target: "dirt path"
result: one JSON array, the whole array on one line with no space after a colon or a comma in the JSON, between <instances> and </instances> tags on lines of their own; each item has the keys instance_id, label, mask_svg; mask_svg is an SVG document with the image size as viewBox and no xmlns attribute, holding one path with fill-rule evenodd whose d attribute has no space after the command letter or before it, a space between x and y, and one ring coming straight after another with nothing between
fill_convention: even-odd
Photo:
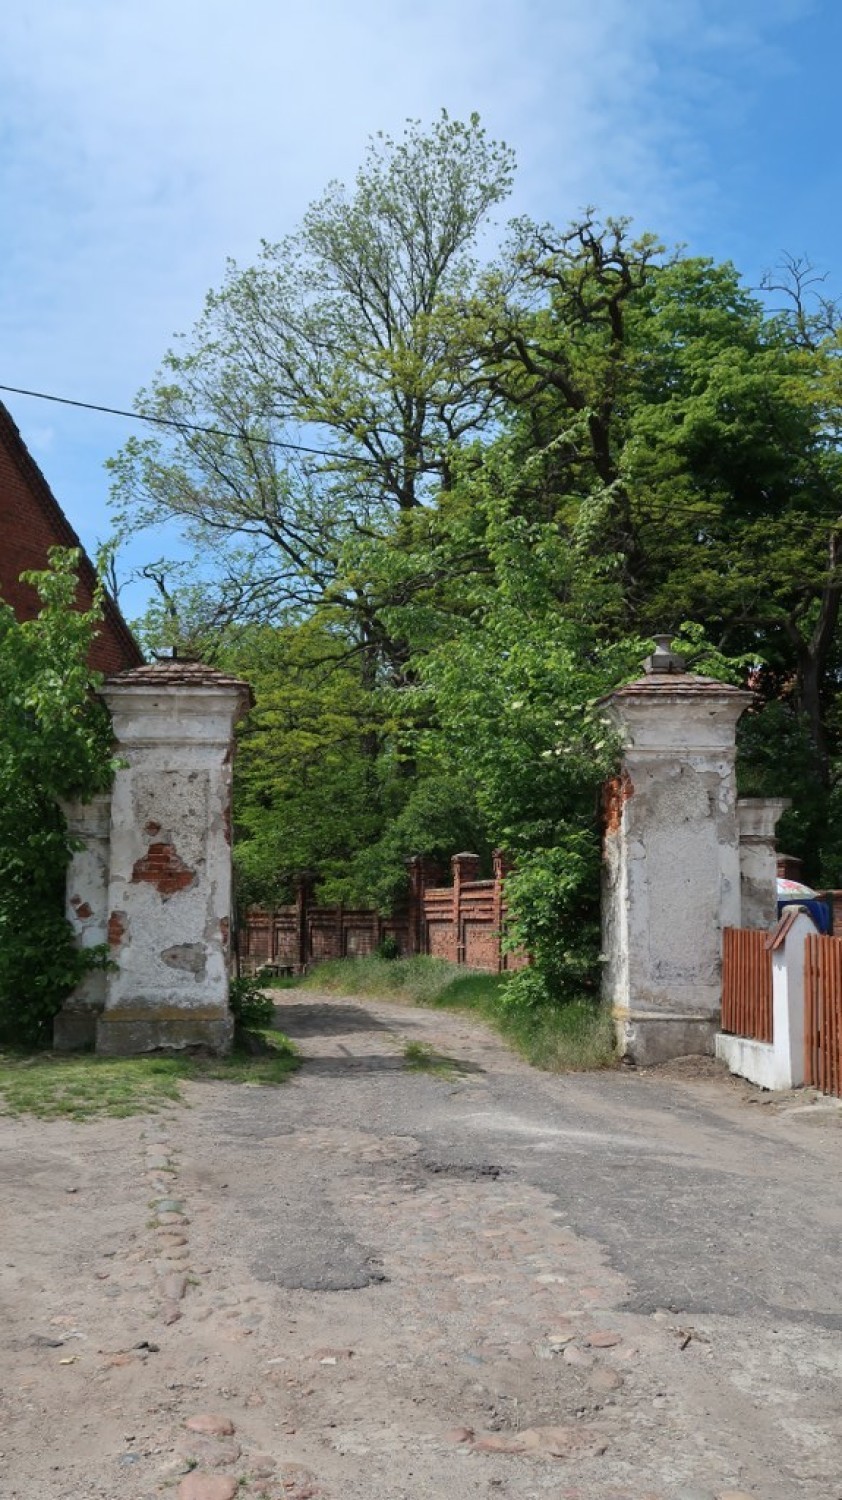
<instances>
[{"instance_id":1,"label":"dirt path","mask_svg":"<svg viewBox=\"0 0 842 1500\"><path fill-rule=\"evenodd\" d=\"M530 1071L479 1024L443 1013L334 1000L300 990L285 995L278 1019L308 1057L295 1081L278 1091L211 1083L189 1086L189 1108L146 1119L80 1124L2 1120L0 1492L4 1500L258 1500L427 1500L432 1497L580 1500L706 1500L747 1495L759 1500L842 1498L842 1309L839 1288L841 1114L833 1107L769 1099L709 1069L553 1078ZM444 1076L405 1069L408 1040L459 1060L459 1069Z\"/></svg>"}]
</instances>

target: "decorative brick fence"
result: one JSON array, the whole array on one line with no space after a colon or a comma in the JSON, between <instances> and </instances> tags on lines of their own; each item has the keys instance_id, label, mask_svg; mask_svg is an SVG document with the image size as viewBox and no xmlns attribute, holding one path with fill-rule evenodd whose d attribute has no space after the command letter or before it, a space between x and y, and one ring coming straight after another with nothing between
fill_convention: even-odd
<instances>
[{"instance_id":1,"label":"decorative brick fence","mask_svg":"<svg viewBox=\"0 0 842 1500\"><path fill-rule=\"evenodd\" d=\"M273 909L250 908L239 932L241 970L250 974L265 966L298 973L328 959L365 956L376 951L383 941L392 938L403 956L428 953L482 971L496 973L523 967L528 961L525 955L503 953L501 944L505 923L503 883L508 870L502 853L495 852L493 878L479 881L480 858L472 853L456 854L452 860L453 884L448 887L431 884L441 875L431 861L419 858L410 862L410 888L406 902L387 917L373 909L319 906L312 901L312 882L300 881L295 903Z\"/></svg>"},{"instance_id":2,"label":"decorative brick fence","mask_svg":"<svg viewBox=\"0 0 842 1500\"><path fill-rule=\"evenodd\" d=\"M502 852L494 851L494 876L486 881L477 879L480 862L478 856L468 853L457 854L452 858L453 886L426 888L423 893L425 945L422 951L477 970L496 973L522 968L529 962L525 954L503 952L503 942L506 912L502 886L509 870Z\"/></svg>"}]
</instances>

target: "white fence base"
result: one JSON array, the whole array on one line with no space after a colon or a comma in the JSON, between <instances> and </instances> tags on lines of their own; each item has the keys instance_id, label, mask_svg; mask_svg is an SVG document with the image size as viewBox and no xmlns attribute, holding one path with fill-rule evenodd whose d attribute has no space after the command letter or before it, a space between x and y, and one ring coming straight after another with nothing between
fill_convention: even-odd
<instances>
[{"instance_id":1,"label":"white fence base","mask_svg":"<svg viewBox=\"0 0 842 1500\"><path fill-rule=\"evenodd\" d=\"M773 1045L733 1035L718 1033L715 1040L715 1056L726 1063L732 1073L743 1077L762 1088L770 1090L789 1089L792 1085L787 1061L777 1056Z\"/></svg>"},{"instance_id":2,"label":"white fence base","mask_svg":"<svg viewBox=\"0 0 842 1500\"><path fill-rule=\"evenodd\" d=\"M801 909L790 908L769 936L768 947L772 964L773 1040L771 1044L720 1032L715 1038L715 1055L728 1064L730 1072L744 1077L761 1087L772 1090L786 1090L804 1085L804 970L806 938L817 931L811 917Z\"/></svg>"}]
</instances>

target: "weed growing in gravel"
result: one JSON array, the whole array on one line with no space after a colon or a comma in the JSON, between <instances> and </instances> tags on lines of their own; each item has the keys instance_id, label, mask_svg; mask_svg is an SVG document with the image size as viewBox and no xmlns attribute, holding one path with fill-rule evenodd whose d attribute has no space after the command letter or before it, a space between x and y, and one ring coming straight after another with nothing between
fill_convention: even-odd
<instances>
[{"instance_id":1,"label":"weed growing in gravel","mask_svg":"<svg viewBox=\"0 0 842 1500\"><path fill-rule=\"evenodd\" d=\"M45 1118L126 1117L140 1113L157 1111L182 1101L182 1081L210 1079L250 1085L280 1085L300 1064L294 1045L279 1032L262 1034L258 1054L237 1048L229 1058L158 1056L138 1058L101 1058L85 1054L58 1055L47 1053L0 1052L0 1113L9 1115L32 1114Z\"/></svg>"},{"instance_id":2,"label":"weed growing in gravel","mask_svg":"<svg viewBox=\"0 0 842 1500\"><path fill-rule=\"evenodd\" d=\"M447 1079L454 1079L469 1070L458 1059L439 1053L433 1048L421 1042L409 1041L403 1046L403 1055L406 1068L410 1071L427 1073Z\"/></svg>"}]
</instances>

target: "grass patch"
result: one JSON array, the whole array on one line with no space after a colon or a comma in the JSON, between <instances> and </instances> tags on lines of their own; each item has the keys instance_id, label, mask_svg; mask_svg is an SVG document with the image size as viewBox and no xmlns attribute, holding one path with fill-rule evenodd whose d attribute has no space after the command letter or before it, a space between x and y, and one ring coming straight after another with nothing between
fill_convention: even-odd
<instances>
[{"instance_id":1,"label":"grass patch","mask_svg":"<svg viewBox=\"0 0 842 1500\"><path fill-rule=\"evenodd\" d=\"M451 1080L463 1075L470 1070L457 1059L440 1053L426 1044L416 1041L409 1041L404 1046L403 1051L405 1067L408 1071L425 1073Z\"/></svg>"},{"instance_id":2,"label":"grass patch","mask_svg":"<svg viewBox=\"0 0 842 1500\"><path fill-rule=\"evenodd\" d=\"M0 1113L10 1115L33 1114L45 1119L62 1118L81 1120L97 1117L123 1118L141 1113L153 1113L182 1101L182 1081L211 1079L255 1086L280 1085L300 1064L294 1045L279 1032L261 1033L260 1050L255 1054L241 1043L227 1059L161 1055L132 1058L102 1058L86 1054L0 1052Z\"/></svg>"},{"instance_id":3,"label":"grass patch","mask_svg":"<svg viewBox=\"0 0 842 1500\"><path fill-rule=\"evenodd\" d=\"M271 975L264 976L258 971L253 977L258 981L262 990L283 990L295 988L301 984L303 979L299 976L287 975Z\"/></svg>"},{"instance_id":4,"label":"grass patch","mask_svg":"<svg viewBox=\"0 0 842 1500\"><path fill-rule=\"evenodd\" d=\"M295 981L296 985L301 985L348 996L367 996L399 1000L409 1004L435 1005L439 996L452 982L459 969L443 960L424 956L390 960L373 955L365 958L331 960L314 967L308 975Z\"/></svg>"},{"instance_id":5,"label":"grass patch","mask_svg":"<svg viewBox=\"0 0 842 1500\"><path fill-rule=\"evenodd\" d=\"M241 1041L226 1058L201 1058L189 1059L189 1071L184 1075L193 1079L210 1079L257 1086L278 1086L300 1067L300 1057L293 1043L278 1030L249 1031L251 1041L247 1044Z\"/></svg>"},{"instance_id":6,"label":"grass patch","mask_svg":"<svg viewBox=\"0 0 842 1500\"><path fill-rule=\"evenodd\" d=\"M347 996L401 1000L406 1003L451 1009L476 1014L491 1024L533 1065L551 1071L587 1071L614 1066L616 1059L613 1024L608 1011L585 1001L550 1007L530 1008L514 1004L508 993L511 977L464 970L443 960L421 956L390 961L375 957L339 960L323 963L296 983Z\"/></svg>"}]
</instances>

